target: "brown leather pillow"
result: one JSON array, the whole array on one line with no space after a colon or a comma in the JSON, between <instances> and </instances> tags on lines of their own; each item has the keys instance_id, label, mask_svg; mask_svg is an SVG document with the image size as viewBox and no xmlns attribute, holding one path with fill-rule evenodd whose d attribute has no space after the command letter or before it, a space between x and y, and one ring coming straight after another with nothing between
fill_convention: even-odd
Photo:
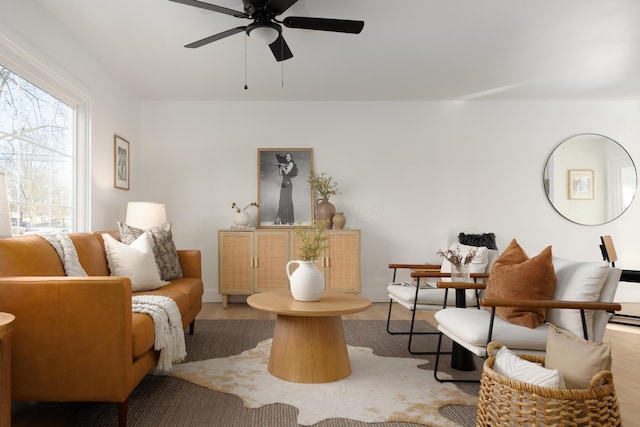
<instances>
[{"instance_id":1,"label":"brown leather pillow","mask_svg":"<svg viewBox=\"0 0 640 427\"><path fill-rule=\"evenodd\" d=\"M556 278L552 261L551 245L543 250L539 255L529 258L514 238L509 245L493 264L487 284L486 297L491 298L521 300L525 299L536 300L550 300L553 295L556 283ZM513 307L498 307L495 314L512 323L534 329L544 322L546 315L546 309L529 309Z\"/></svg>"}]
</instances>

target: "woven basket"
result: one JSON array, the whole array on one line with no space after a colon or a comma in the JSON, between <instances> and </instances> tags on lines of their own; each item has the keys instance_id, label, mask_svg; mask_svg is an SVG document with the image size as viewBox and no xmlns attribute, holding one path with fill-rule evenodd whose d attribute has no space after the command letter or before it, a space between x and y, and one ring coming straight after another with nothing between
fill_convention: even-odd
<instances>
[{"instance_id":1,"label":"woven basket","mask_svg":"<svg viewBox=\"0 0 640 427\"><path fill-rule=\"evenodd\" d=\"M500 375L493 370L495 356L491 355L484 363L479 394L477 413L476 426L620 426L622 423L611 371L600 371L592 378L587 389L565 389L537 386ZM523 359L544 365L544 356L518 355ZM492 354L492 342L487 353ZM494 348L501 346L497 344Z\"/></svg>"}]
</instances>

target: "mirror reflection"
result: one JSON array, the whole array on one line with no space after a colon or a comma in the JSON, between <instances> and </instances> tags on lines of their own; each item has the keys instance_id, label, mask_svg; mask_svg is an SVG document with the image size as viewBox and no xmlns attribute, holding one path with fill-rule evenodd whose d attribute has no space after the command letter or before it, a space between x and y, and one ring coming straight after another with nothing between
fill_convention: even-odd
<instances>
[{"instance_id":1,"label":"mirror reflection","mask_svg":"<svg viewBox=\"0 0 640 427\"><path fill-rule=\"evenodd\" d=\"M570 138L559 144L550 155L545 166L543 179L547 197L557 212L572 222L585 225L597 225L609 222L617 218L629 207L635 196L637 185L637 172L630 155L620 144L610 138L596 134L581 134Z\"/></svg>"}]
</instances>

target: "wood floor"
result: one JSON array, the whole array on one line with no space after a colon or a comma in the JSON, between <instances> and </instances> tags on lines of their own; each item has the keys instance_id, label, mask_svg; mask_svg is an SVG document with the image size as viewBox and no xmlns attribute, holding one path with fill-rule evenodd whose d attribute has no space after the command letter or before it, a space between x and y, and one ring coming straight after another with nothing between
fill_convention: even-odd
<instances>
[{"instance_id":1,"label":"wood floor","mask_svg":"<svg viewBox=\"0 0 640 427\"><path fill-rule=\"evenodd\" d=\"M637 403L640 399L640 327L609 324L604 338L612 343L613 351L613 369L615 387L617 392L623 418L623 422L626 427L640 427L640 407ZM31 427L35 426L62 427L70 415L77 408L77 404L47 403L21 403L13 405L12 426L17 427ZM230 303L227 309L223 309L221 303L204 303L203 308L197 319L207 320L224 319L273 319L276 315L256 310L243 303ZM344 316L345 319L380 320L387 318L388 303L374 303L368 310L358 313ZM640 304L633 304L625 303L622 310L626 313L640 315ZM410 312L398 306L394 311L394 319L410 319ZM417 317L434 324L433 312L427 311L417 311Z\"/></svg>"}]
</instances>

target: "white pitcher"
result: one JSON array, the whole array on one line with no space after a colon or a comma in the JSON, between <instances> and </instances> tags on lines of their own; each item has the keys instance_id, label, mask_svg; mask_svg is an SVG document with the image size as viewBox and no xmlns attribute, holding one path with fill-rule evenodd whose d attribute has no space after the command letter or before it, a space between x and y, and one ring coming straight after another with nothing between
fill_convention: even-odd
<instances>
[{"instance_id":1,"label":"white pitcher","mask_svg":"<svg viewBox=\"0 0 640 427\"><path fill-rule=\"evenodd\" d=\"M325 289L325 283L323 274L318 269L316 265L316 261L312 261L290 260L286 266L286 270L290 283L290 288L292 296L295 300L302 301L319 301L323 296ZM291 274L291 266L296 263L299 267Z\"/></svg>"}]
</instances>

